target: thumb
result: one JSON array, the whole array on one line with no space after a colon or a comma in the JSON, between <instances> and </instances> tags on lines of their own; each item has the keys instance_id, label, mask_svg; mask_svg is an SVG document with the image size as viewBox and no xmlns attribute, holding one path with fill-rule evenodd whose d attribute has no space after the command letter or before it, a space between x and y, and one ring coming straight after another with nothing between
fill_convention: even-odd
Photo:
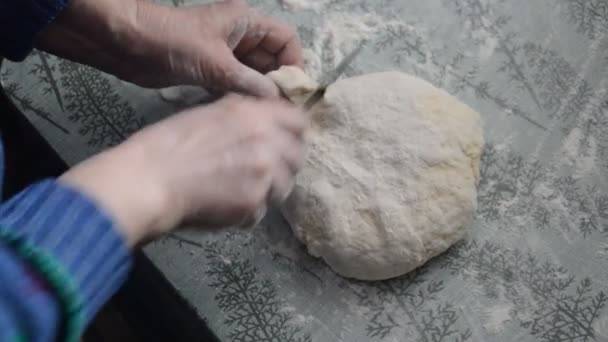
<instances>
[{"instance_id":1,"label":"thumb","mask_svg":"<svg viewBox=\"0 0 608 342\"><path fill-rule=\"evenodd\" d=\"M223 47L218 55L224 58L219 58L216 67L217 76L210 81L224 90L236 92L259 97L270 98L276 98L280 97L280 91L277 85L270 78L255 70L241 63L234 55L227 45Z\"/></svg>"}]
</instances>

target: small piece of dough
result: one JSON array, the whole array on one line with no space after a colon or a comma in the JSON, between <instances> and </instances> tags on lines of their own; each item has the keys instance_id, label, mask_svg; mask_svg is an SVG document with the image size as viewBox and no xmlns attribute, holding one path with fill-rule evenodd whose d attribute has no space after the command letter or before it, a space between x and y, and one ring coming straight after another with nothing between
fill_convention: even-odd
<instances>
[{"instance_id":1,"label":"small piece of dough","mask_svg":"<svg viewBox=\"0 0 608 342\"><path fill-rule=\"evenodd\" d=\"M328 87L323 98L311 111L311 127L307 134L308 153L305 167L298 176L294 191L283 208L283 212L299 240L306 244L310 255L323 258L338 274L363 280L381 280L402 275L422 265L431 258L443 252L465 235L466 227L472 222L477 203L476 189L479 179L479 164L483 141L479 114L447 93L418 78L399 72L383 72L341 80ZM317 85L297 67L284 67L268 74L295 103L303 103Z\"/></svg>"},{"instance_id":2,"label":"small piece of dough","mask_svg":"<svg viewBox=\"0 0 608 342\"><path fill-rule=\"evenodd\" d=\"M269 75L273 81L277 84L287 98L295 104L300 105L304 104L310 95L316 91L319 87L318 83L313 80L309 77L299 68L291 66L282 66L279 70L269 73Z\"/></svg>"}]
</instances>

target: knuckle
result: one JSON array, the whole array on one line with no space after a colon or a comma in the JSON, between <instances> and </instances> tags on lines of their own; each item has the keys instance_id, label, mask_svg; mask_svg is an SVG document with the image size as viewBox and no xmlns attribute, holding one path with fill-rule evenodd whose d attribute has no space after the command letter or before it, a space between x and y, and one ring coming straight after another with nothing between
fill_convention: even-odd
<instances>
[{"instance_id":1,"label":"knuckle","mask_svg":"<svg viewBox=\"0 0 608 342\"><path fill-rule=\"evenodd\" d=\"M266 120L262 120L264 121L258 121L256 127L255 132L256 136L260 141L267 142L274 136L273 132L273 128L271 124Z\"/></svg>"},{"instance_id":2,"label":"knuckle","mask_svg":"<svg viewBox=\"0 0 608 342\"><path fill-rule=\"evenodd\" d=\"M250 137L260 145L267 145L270 140L274 135L273 130L273 125L267 120L267 116L263 115L247 115L241 119L244 121L244 128L247 132ZM256 146L259 150L266 146Z\"/></svg>"},{"instance_id":3,"label":"knuckle","mask_svg":"<svg viewBox=\"0 0 608 342\"><path fill-rule=\"evenodd\" d=\"M242 100L239 95L233 94L229 94L221 99L222 106L223 106L225 110L227 110L234 111L240 103Z\"/></svg>"},{"instance_id":4,"label":"knuckle","mask_svg":"<svg viewBox=\"0 0 608 342\"><path fill-rule=\"evenodd\" d=\"M234 94L230 94L224 98L223 109L222 110L231 115L237 115L241 120L246 119L251 117L250 112L250 100L240 95Z\"/></svg>"},{"instance_id":5,"label":"knuckle","mask_svg":"<svg viewBox=\"0 0 608 342\"><path fill-rule=\"evenodd\" d=\"M223 87L227 87L232 84L237 76L236 72L232 66L226 63L221 63L214 66L211 73L213 75L209 78Z\"/></svg>"},{"instance_id":6,"label":"knuckle","mask_svg":"<svg viewBox=\"0 0 608 342\"><path fill-rule=\"evenodd\" d=\"M271 173L272 169L273 159L270 152L262 146L264 144L258 144L258 147L254 150L251 168L254 175L257 179L263 179L267 177Z\"/></svg>"}]
</instances>

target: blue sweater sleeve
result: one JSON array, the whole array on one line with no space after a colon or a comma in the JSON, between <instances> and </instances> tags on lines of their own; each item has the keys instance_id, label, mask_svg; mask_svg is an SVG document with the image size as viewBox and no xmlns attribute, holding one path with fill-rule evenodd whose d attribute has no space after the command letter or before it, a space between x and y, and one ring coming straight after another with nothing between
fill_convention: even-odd
<instances>
[{"instance_id":1,"label":"blue sweater sleeve","mask_svg":"<svg viewBox=\"0 0 608 342\"><path fill-rule=\"evenodd\" d=\"M126 278L131 261L127 246L108 216L98 208L94 202L80 193L50 180L45 180L30 187L0 206L0 341L54 341L58 335L63 340L77 341L86 325L101 307L114 293Z\"/></svg>"},{"instance_id":2,"label":"blue sweater sleeve","mask_svg":"<svg viewBox=\"0 0 608 342\"><path fill-rule=\"evenodd\" d=\"M22 61L29 53L33 47L36 35L52 22L65 7L69 0L0 0L0 55L12 61Z\"/></svg>"}]
</instances>

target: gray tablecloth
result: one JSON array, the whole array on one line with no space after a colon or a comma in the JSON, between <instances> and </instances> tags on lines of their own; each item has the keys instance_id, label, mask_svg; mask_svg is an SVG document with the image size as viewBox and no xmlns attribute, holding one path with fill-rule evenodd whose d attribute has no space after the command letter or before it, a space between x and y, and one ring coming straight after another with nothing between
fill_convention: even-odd
<instances>
[{"instance_id":1,"label":"gray tablecloth","mask_svg":"<svg viewBox=\"0 0 608 342\"><path fill-rule=\"evenodd\" d=\"M483 157L478 216L467 239L419 270L399 279L374 283L353 282L336 276L320 261L309 257L279 215L273 214L252 232L229 231L218 234L183 232L145 247L147 254L223 340L241 342L268 341L318 341L322 342L391 341L455 342L472 341L608 341L607 277L608 245L608 196L606 190L608 159L607 90L608 0L321 0L297 1L291 9L273 0L259 0L252 3L263 13L276 15L297 26L307 49L308 71L315 76L331 68L362 36L371 39L347 75L395 69L418 75L458 96L482 114L487 145ZM1 72L3 84L14 101L70 164L121 140L131 132L178 109L162 100L155 91L137 88L95 71L36 51L22 64L7 64ZM175 0L169 5L184 5Z\"/></svg>"}]
</instances>

